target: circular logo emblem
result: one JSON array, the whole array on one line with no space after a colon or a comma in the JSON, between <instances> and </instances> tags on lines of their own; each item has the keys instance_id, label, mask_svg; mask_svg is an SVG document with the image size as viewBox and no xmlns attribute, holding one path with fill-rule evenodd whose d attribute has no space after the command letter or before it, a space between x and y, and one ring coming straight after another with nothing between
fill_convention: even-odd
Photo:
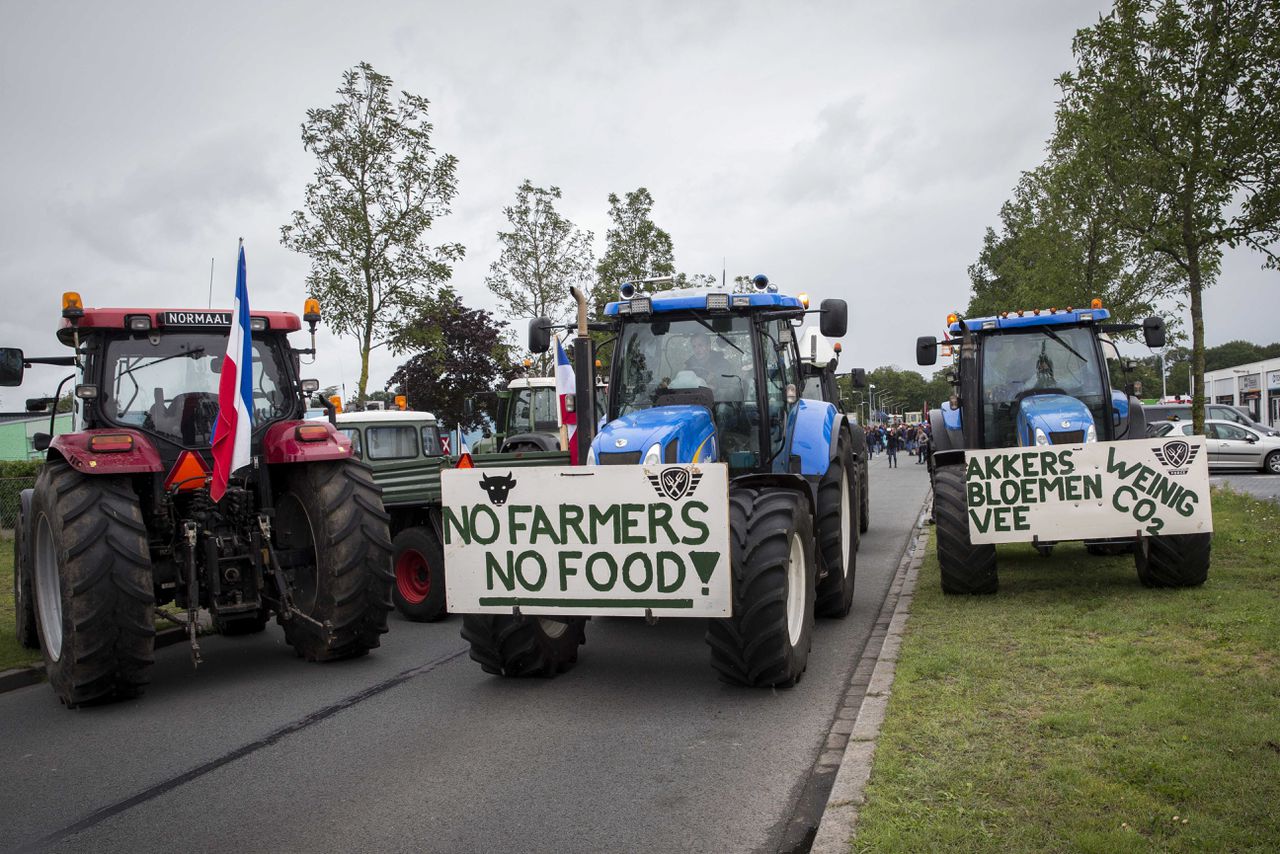
<instances>
[{"instance_id":1,"label":"circular logo emblem","mask_svg":"<svg viewBox=\"0 0 1280 854\"><path fill-rule=\"evenodd\" d=\"M628 444L628 440L624 438L620 438L614 441L615 447L620 448L624 447Z\"/></svg>"},{"instance_id":2,"label":"circular logo emblem","mask_svg":"<svg viewBox=\"0 0 1280 854\"><path fill-rule=\"evenodd\" d=\"M1061 423L1061 428L1070 428L1071 424L1070 420L1064 419Z\"/></svg>"}]
</instances>

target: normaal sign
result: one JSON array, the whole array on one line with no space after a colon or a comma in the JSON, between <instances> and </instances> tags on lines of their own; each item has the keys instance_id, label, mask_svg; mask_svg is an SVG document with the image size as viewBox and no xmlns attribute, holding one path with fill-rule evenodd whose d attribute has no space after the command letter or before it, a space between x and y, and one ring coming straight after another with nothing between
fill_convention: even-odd
<instances>
[{"instance_id":1,"label":"normaal sign","mask_svg":"<svg viewBox=\"0 0 1280 854\"><path fill-rule=\"evenodd\" d=\"M1206 447L1203 437L1181 437L1097 443L1071 447L1043 446L992 451L967 451L965 486L970 536L973 543L997 543L1094 539L1212 532Z\"/></svg>"},{"instance_id":2,"label":"normaal sign","mask_svg":"<svg viewBox=\"0 0 1280 854\"><path fill-rule=\"evenodd\" d=\"M447 606L454 613L510 613L517 605L524 614L548 614L719 617L731 615L727 467L722 464L697 465L546 467L442 471L443 523Z\"/></svg>"}]
</instances>

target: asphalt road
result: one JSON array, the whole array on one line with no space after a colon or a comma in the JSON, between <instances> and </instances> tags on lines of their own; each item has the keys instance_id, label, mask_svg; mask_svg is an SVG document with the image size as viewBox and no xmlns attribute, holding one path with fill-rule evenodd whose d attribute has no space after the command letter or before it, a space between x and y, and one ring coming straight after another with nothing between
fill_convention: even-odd
<instances>
[{"instance_id":1,"label":"asphalt road","mask_svg":"<svg viewBox=\"0 0 1280 854\"><path fill-rule=\"evenodd\" d=\"M1241 472L1226 474L1211 474L1210 480L1212 485L1218 486L1225 485L1238 492L1244 492L1259 498L1280 501L1280 476L1257 472L1253 473L1246 473Z\"/></svg>"},{"instance_id":2,"label":"asphalt road","mask_svg":"<svg viewBox=\"0 0 1280 854\"><path fill-rule=\"evenodd\" d=\"M789 691L745 690L717 682L709 665L701 621L592 620L577 668L551 681L506 680L486 675L468 657L458 618L424 626L394 618L381 648L362 660L315 666L296 660L277 627L251 638L210 638L203 643L204 664L193 672L186 646L159 650L151 687L141 700L76 711L64 710L43 683L0 696L0 849L29 847L73 851L381 850L388 851L777 851L876 618L927 490L925 470L905 457L901 470L887 470L882 456L872 462L872 525L860 552L854 609L844 621L819 620L806 678Z\"/></svg>"}]
</instances>

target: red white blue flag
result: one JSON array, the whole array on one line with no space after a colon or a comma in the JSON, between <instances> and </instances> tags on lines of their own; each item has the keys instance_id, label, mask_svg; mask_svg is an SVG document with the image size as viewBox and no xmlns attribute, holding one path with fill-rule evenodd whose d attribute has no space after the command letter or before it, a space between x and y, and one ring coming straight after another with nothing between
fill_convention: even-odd
<instances>
[{"instance_id":1,"label":"red white blue flag","mask_svg":"<svg viewBox=\"0 0 1280 854\"><path fill-rule=\"evenodd\" d=\"M251 463L250 442L252 430L252 345L245 256L241 240L237 267L236 290L232 313L229 338L220 373L219 396L219 410L212 441L213 470L210 496L216 503L224 495L231 473Z\"/></svg>"},{"instance_id":2,"label":"red white blue flag","mask_svg":"<svg viewBox=\"0 0 1280 854\"><path fill-rule=\"evenodd\" d=\"M576 412L569 411L567 404L567 395L576 395L576 379L574 371L558 338L556 342L556 368L555 375L561 422L565 426L571 465L579 465L577 444L574 439L576 431Z\"/></svg>"}]
</instances>

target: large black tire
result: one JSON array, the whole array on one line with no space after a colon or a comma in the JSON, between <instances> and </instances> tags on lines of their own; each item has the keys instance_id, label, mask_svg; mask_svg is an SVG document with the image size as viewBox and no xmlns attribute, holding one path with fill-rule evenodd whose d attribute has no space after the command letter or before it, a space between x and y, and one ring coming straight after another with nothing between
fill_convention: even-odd
<instances>
[{"instance_id":1,"label":"large black tire","mask_svg":"<svg viewBox=\"0 0 1280 854\"><path fill-rule=\"evenodd\" d=\"M286 640L300 656L312 661L327 661L363 655L380 644L380 635L387 631L387 615L391 608L391 544L388 532L389 519L368 468L353 460L295 464L284 469L276 499L275 544L282 554L298 556L292 567L294 605L306 615L330 627L326 633L302 620L277 617L285 630Z\"/></svg>"},{"instance_id":2,"label":"large black tire","mask_svg":"<svg viewBox=\"0 0 1280 854\"><path fill-rule=\"evenodd\" d=\"M964 465L944 465L937 468L934 475L934 511L936 523L937 553L941 571L941 589L948 594L994 594L998 588L998 581L995 546L989 544L975 545L970 542L967 509L964 492Z\"/></svg>"},{"instance_id":3,"label":"large black tire","mask_svg":"<svg viewBox=\"0 0 1280 854\"><path fill-rule=\"evenodd\" d=\"M535 615L469 614L463 616L462 637L470 643L470 657L488 673L511 677L552 677L571 668L577 661L578 647L585 643L585 619L580 617L554 619Z\"/></svg>"},{"instance_id":4,"label":"large black tire","mask_svg":"<svg viewBox=\"0 0 1280 854\"><path fill-rule=\"evenodd\" d=\"M869 452L865 435L860 425L853 425L851 451L858 488L858 528L859 534L866 533L869 527ZM858 547L862 544L859 538Z\"/></svg>"},{"instance_id":5,"label":"large black tire","mask_svg":"<svg viewBox=\"0 0 1280 854\"><path fill-rule=\"evenodd\" d=\"M40 639L50 685L66 707L137 696L148 682L154 653L154 595L147 533L136 494L127 478L104 475L82 475L58 460L43 465L35 486L31 532L31 566Z\"/></svg>"},{"instance_id":6,"label":"large black tire","mask_svg":"<svg viewBox=\"0 0 1280 854\"><path fill-rule=\"evenodd\" d=\"M799 682L806 668L814 624L815 572L813 523L806 503L800 494L784 489L729 489L733 617L709 620L706 639L711 649L711 663L724 681L756 687L789 687Z\"/></svg>"},{"instance_id":7,"label":"large black tire","mask_svg":"<svg viewBox=\"0 0 1280 854\"><path fill-rule=\"evenodd\" d=\"M1140 582L1148 588L1201 586L1207 579L1211 553L1211 535L1206 533L1148 537L1135 548L1135 564Z\"/></svg>"},{"instance_id":8,"label":"large black tire","mask_svg":"<svg viewBox=\"0 0 1280 854\"><path fill-rule=\"evenodd\" d=\"M859 511L859 521L858 525L860 534L868 532L869 526L869 478L868 474L869 464L865 458L861 461L860 470Z\"/></svg>"},{"instance_id":9,"label":"large black tire","mask_svg":"<svg viewBox=\"0 0 1280 854\"><path fill-rule=\"evenodd\" d=\"M846 442L843 438L838 441L837 455L820 481L817 493L817 517L816 522L820 563L824 574L816 586L815 613L820 616L842 618L849 612L853 599L856 570L856 559L859 537L857 514L859 502L855 468Z\"/></svg>"},{"instance_id":10,"label":"large black tire","mask_svg":"<svg viewBox=\"0 0 1280 854\"><path fill-rule=\"evenodd\" d=\"M35 650L40 648L35 607L33 582L32 578L30 544L27 540L27 526L30 516L25 499L15 522L14 553L13 569L14 577L14 597L16 638L22 647Z\"/></svg>"},{"instance_id":11,"label":"large black tire","mask_svg":"<svg viewBox=\"0 0 1280 854\"><path fill-rule=\"evenodd\" d=\"M433 530L423 525L402 530L393 540L395 584L392 595L396 607L407 619L418 622L429 622L441 619L447 615L446 602L443 550Z\"/></svg>"}]
</instances>

